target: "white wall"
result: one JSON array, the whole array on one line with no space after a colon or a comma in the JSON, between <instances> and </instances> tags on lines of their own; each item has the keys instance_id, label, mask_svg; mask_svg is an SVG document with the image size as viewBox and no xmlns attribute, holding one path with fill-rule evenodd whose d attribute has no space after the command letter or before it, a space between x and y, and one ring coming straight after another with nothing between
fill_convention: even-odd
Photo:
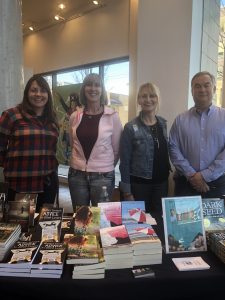
<instances>
[{"instance_id":1,"label":"white wall","mask_svg":"<svg viewBox=\"0 0 225 300\"><path fill-rule=\"evenodd\" d=\"M160 114L168 120L169 128L177 113L187 109L189 74L191 36L192 20L192 1L188 0L171 0L167 1L161 0L143 0L139 1L138 20L138 36L137 59L137 81L138 85L147 81L152 81L160 88L162 101L161 101Z\"/></svg>"},{"instance_id":2,"label":"white wall","mask_svg":"<svg viewBox=\"0 0 225 300\"><path fill-rule=\"evenodd\" d=\"M46 30L24 37L24 61L25 67L33 69L34 73L41 73L80 65L120 57L128 55L128 40L129 18L129 0L114 0L107 6L94 11L82 17L57 25Z\"/></svg>"}]
</instances>

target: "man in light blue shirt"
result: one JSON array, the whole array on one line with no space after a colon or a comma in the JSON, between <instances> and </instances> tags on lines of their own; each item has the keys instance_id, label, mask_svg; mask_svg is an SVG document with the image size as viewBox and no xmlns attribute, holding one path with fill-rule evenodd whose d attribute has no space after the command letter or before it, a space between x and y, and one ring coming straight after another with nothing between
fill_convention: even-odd
<instances>
[{"instance_id":1,"label":"man in light blue shirt","mask_svg":"<svg viewBox=\"0 0 225 300\"><path fill-rule=\"evenodd\" d=\"M174 177L175 183L175 196L200 195L205 198L220 197L225 194L225 109L216 106L212 104L213 96L215 93L216 89L214 76L208 72L198 72L192 79L191 84L192 94L195 104L191 109L177 116L171 128L169 138L169 148L170 158L176 170Z\"/></svg>"}]
</instances>

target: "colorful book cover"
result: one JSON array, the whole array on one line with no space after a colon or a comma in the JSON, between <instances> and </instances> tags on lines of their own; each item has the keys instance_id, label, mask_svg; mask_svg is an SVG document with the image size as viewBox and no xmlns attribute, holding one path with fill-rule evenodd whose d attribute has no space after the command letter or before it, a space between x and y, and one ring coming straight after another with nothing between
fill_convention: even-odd
<instances>
[{"instance_id":1,"label":"colorful book cover","mask_svg":"<svg viewBox=\"0 0 225 300\"><path fill-rule=\"evenodd\" d=\"M160 246L161 246L161 242L152 226L149 224L141 224L135 223L133 224L127 224L125 225L129 235L130 239L132 243L133 247L151 247L154 242Z\"/></svg>"},{"instance_id":2,"label":"colorful book cover","mask_svg":"<svg viewBox=\"0 0 225 300\"><path fill-rule=\"evenodd\" d=\"M202 201L204 224L205 229L207 232L212 231L225 230L225 215L224 200L219 198L203 198Z\"/></svg>"},{"instance_id":3,"label":"colorful book cover","mask_svg":"<svg viewBox=\"0 0 225 300\"><path fill-rule=\"evenodd\" d=\"M133 223L146 223L145 204L145 202L143 201L123 201L122 203L121 201L122 208L121 206L122 214L122 224Z\"/></svg>"},{"instance_id":4,"label":"colorful book cover","mask_svg":"<svg viewBox=\"0 0 225 300\"><path fill-rule=\"evenodd\" d=\"M100 229L100 233L103 250L103 251L108 250L110 251L111 248L112 252L114 247L116 249L121 246L125 246L132 247L131 241L126 228L125 225L120 225L118 226L103 228Z\"/></svg>"},{"instance_id":5,"label":"colorful book cover","mask_svg":"<svg viewBox=\"0 0 225 300\"><path fill-rule=\"evenodd\" d=\"M165 235L165 239L166 253L182 252L203 251L207 251L206 239L203 221L203 217L202 202L201 196L195 196L189 197L174 197L162 198L163 214L164 229Z\"/></svg>"},{"instance_id":6,"label":"colorful book cover","mask_svg":"<svg viewBox=\"0 0 225 300\"><path fill-rule=\"evenodd\" d=\"M99 253L98 248L97 239L95 235L85 235L65 234L64 237L64 243L67 244L67 258L66 263L69 264L79 264L98 263L99 261Z\"/></svg>"},{"instance_id":7,"label":"colorful book cover","mask_svg":"<svg viewBox=\"0 0 225 300\"><path fill-rule=\"evenodd\" d=\"M101 210L100 221L100 227L103 228L108 227L121 225L122 223L121 203L122 202L100 202L102 203L98 203L98 208L99 206Z\"/></svg>"},{"instance_id":8,"label":"colorful book cover","mask_svg":"<svg viewBox=\"0 0 225 300\"><path fill-rule=\"evenodd\" d=\"M82 205L84 206L78 206L76 207L76 211L74 219L74 234L79 235L79 234L83 235L88 234L93 235L91 234L99 235L100 223L100 208L91 206L93 207Z\"/></svg>"}]
</instances>

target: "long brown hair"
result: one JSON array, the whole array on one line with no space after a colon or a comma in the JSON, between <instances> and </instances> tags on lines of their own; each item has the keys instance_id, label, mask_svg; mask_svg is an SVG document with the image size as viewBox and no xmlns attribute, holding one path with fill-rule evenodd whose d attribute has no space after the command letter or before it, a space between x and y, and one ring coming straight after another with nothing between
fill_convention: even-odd
<instances>
[{"instance_id":1,"label":"long brown hair","mask_svg":"<svg viewBox=\"0 0 225 300\"><path fill-rule=\"evenodd\" d=\"M49 86L47 82L42 76L38 75L33 75L28 81L25 87L22 101L18 106L18 107L22 115L28 113L32 115L36 115L30 103L28 95L29 91L30 88L33 82L36 81L38 85L46 91L48 95L48 100L44 108L43 115L46 120L48 120L48 122L53 123L59 128L59 127L55 111L54 112L53 103L52 94Z\"/></svg>"}]
</instances>

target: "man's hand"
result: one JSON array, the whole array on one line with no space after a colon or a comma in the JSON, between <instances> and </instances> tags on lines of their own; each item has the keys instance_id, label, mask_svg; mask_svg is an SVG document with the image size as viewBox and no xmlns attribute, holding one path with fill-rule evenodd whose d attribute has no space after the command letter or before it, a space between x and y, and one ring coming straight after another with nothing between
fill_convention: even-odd
<instances>
[{"instance_id":1,"label":"man's hand","mask_svg":"<svg viewBox=\"0 0 225 300\"><path fill-rule=\"evenodd\" d=\"M209 187L202 176L200 172L198 172L188 178L189 181L193 188L199 192L204 193L208 192L209 191Z\"/></svg>"}]
</instances>

